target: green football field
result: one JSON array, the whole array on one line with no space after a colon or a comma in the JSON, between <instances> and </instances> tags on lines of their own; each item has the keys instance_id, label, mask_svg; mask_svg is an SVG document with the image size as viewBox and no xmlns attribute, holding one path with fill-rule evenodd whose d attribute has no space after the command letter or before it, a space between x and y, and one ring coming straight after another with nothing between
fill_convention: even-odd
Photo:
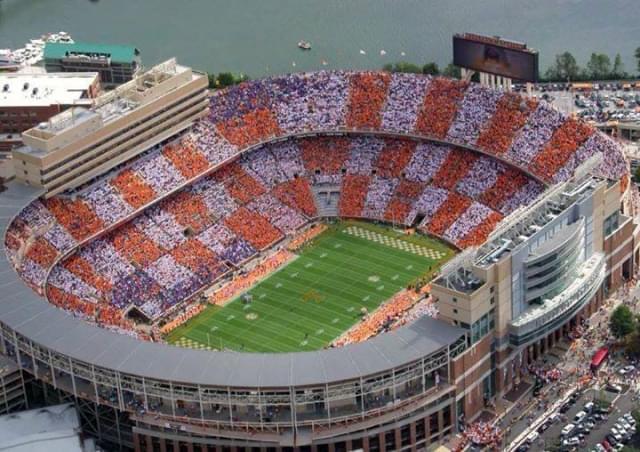
<instances>
[{"instance_id":1,"label":"green football field","mask_svg":"<svg viewBox=\"0 0 640 452\"><path fill-rule=\"evenodd\" d=\"M323 349L360 319L362 306L372 313L382 303L417 278L436 271L440 265L453 256L454 251L442 242L420 235L408 236L386 227L363 222L345 221L331 226L303 248L295 259L250 289L251 302L246 304L240 296L221 307L209 305L202 313L170 333L167 338L170 343L191 348L263 352L285 352Z\"/></svg>"}]
</instances>

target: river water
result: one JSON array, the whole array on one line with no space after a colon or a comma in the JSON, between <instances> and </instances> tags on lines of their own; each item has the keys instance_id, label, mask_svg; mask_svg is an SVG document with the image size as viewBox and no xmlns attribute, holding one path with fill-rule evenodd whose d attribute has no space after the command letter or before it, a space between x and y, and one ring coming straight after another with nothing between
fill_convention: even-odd
<instances>
[{"instance_id":1,"label":"river water","mask_svg":"<svg viewBox=\"0 0 640 452\"><path fill-rule=\"evenodd\" d=\"M253 77L285 72L326 68L380 68L384 63L402 60L420 63L431 60L445 66L451 59L451 35L456 32L467 31L501 36L527 42L529 46L539 49L542 73L558 52L570 50L583 65L592 51L609 53L612 60L616 52L621 52L627 71L635 71L634 49L640 45L640 0L140 0L0 0L0 48L22 47L27 40L47 32L68 31L76 41L133 44L141 50L143 62L147 66L175 55L183 63L202 70L243 72ZM312 51L303 52L295 46L301 38L313 44Z\"/></svg>"}]
</instances>

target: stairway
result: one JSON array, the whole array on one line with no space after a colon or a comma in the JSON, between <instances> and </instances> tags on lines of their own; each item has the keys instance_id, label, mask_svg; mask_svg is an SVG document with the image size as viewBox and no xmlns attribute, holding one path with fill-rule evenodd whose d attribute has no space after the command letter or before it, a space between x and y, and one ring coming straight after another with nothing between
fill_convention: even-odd
<instances>
[{"instance_id":1,"label":"stairway","mask_svg":"<svg viewBox=\"0 0 640 452\"><path fill-rule=\"evenodd\" d=\"M318 213L318 217L337 217L339 213L340 186L331 184L322 184L320 185L314 185L311 187Z\"/></svg>"}]
</instances>

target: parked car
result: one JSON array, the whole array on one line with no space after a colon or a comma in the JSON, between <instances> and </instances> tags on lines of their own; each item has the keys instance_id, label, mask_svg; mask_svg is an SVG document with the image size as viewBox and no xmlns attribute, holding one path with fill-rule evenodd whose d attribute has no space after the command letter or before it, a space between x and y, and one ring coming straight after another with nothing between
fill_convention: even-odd
<instances>
[{"instance_id":1,"label":"parked car","mask_svg":"<svg viewBox=\"0 0 640 452\"><path fill-rule=\"evenodd\" d=\"M574 419L574 423L579 423L583 421L586 418L587 414L585 411L580 411L575 415Z\"/></svg>"},{"instance_id":2,"label":"parked car","mask_svg":"<svg viewBox=\"0 0 640 452\"><path fill-rule=\"evenodd\" d=\"M611 383L607 384L607 385L605 389L610 392L618 393L622 392L622 387L619 385Z\"/></svg>"},{"instance_id":3,"label":"parked car","mask_svg":"<svg viewBox=\"0 0 640 452\"><path fill-rule=\"evenodd\" d=\"M615 446L619 441L615 438L613 434L609 433L610 434L607 434L605 438L608 443L609 443L611 447Z\"/></svg>"},{"instance_id":4,"label":"parked car","mask_svg":"<svg viewBox=\"0 0 640 452\"><path fill-rule=\"evenodd\" d=\"M578 446L580 443L580 439L576 436L565 439L565 440L562 441L562 446L567 447Z\"/></svg>"},{"instance_id":5,"label":"parked car","mask_svg":"<svg viewBox=\"0 0 640 452\"><path fill-rule=\"evenodd\" d=\"M573 404L571 402L567 401L560 407L559 412L563 414L567 413L571 408Z\"/></svg>"}]
</instances>

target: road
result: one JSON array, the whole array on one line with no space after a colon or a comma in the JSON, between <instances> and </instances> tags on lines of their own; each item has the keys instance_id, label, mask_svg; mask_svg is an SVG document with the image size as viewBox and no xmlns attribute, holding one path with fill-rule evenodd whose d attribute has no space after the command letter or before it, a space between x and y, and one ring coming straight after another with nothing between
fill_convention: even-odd
<instances>
[{"instance_id":1,"label":"road","mask_svg":"<svg viewBox=\"0 0 640 452\"><path fill-rule=\"evenodd\" d=\"M574 369L583 372L587 370L592 354L610 339L608 333L608 319L611 311L625 300L635 312L638 312L638 298L640 298L640 289L636 286L630 293L623 291L613 295L602 309L592 316L582 337L576 340L568 352L556 346L546 358L552 364L563 371L563 379L544 388L540 397L536 399L529 396L516 407L502 421L503 428L508 426L504 438L507 450L515 450L525 437L540 426L551 414L558 413L560 406L577 387L578 378L569 373ZM544 450L559 443L560 431L588 401L605 397L613 400L613 411L606 422L598 424L590 434L585 437L585 443L579 450L589 450L597 443L602 441L620 415L632 410L640 404L633 396L640 391L638 370L633 376L621 377L617 372L625 363L618 357L612 357L601 371L598 380L594 380L561 420L554 424L541 435L539 443L534 445L530 450ZM616 395L599 389L604 387L607 379L621 383L627 383L624 388L626 393L622 395Z\"/></svg>"}]
</instances>

